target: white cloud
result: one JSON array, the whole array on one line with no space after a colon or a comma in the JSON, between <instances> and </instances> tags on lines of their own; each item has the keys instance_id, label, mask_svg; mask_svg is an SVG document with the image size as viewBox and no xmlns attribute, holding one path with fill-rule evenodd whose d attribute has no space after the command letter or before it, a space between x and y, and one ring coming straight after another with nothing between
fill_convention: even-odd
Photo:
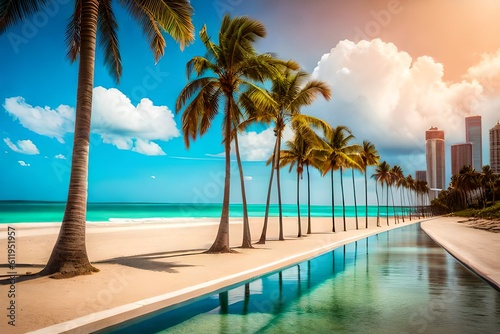
<instances>
[{"instance_id":1,"label":"white cloud","mask_svg":"<svg viewBox=\"0 0 500 334\"><path fill-rule=\"evenodd\" d=\"M155 141L167 141L180 135L176 125L172 111L167 106L156 106L147 98L142 99L137 106L132 105L130 99L117 89L106 89L102 87L96 87L93 92L92 133L99 134L104 143L115 145L119 149L128 150L147 155L165 155L165 153ZM74 108L62 104L54 110L48 107L34 107L26 103L23 97L12 97L5 100L4 108L26 128L41 135L56 138L59 142L64 143L63 135L74 131L74 124L75 112Z\"/></svg>"},{"instance_id":2,"label":"white cloud","mask_svg":"<svg viewBox=\"0 0 500 334\"><path fill-rule=\"evenodd\" d=\"M454 83L444 81L444 66L430 57L425 56L414 59L406 52L398 50L394 44L375 39L371 41L361 41L357 44L347 40L339 42L336 47L322 57L313 73L313 77L327 82L332 85L333 99L326 109L315 109L314 114L328 121L335 126L340 124L349 126L359 142L366 138L375 143L378 148L400 149L412 147L423 147L425 130L434 125L445 130L446 142L451 143L464 141L464 117L478 112L483 92L483 88L477 80L465 80ZM473 73L477 77L486 70L471 70L470 77ZM498 67L500 74L500 61L490 62Z\"/></svg>"},{"instance_id":3,"label":"white cloud","mask_svg":"<svg viewBox=\"0 0 500 334\"><path fill-rule=\"evenodd\" d=\"M130 99L117 89L106 89L102 87L94 87L93 105L92 132L99 134L105 143L109 143L115 145L118 149L131 150L142 154L151 155L165 155L160 146L152 140L158 140L167 141L180 135L180 133L176 126L173 113L165 106L154 106L151 100L143 98L137 106L132 105Z\"/></svg>"},{"instance_id":4,"label":"white cloud","mask_svg":"<svg viewBox=\"0 0 500 334\"><path fill-rule=\"evenodd\" d=\"M245 175L244 180L249 181L250 181L254 178L251 176L246 176Z\"/></svg>"},{"instance_id":5,"label":"white cloud","mask_svg":"<svg viewBox=\"0 0 500 334\"><path fill-rule=\"evenodd\" d=\"M151 176L151 179L156 179L156 176Z\"/></svg>"},{"instance_id":6,"label":"white cloud","mask_svg":"<svg viewBox=\"0 0 500 334\"><path fill-rule=\"evenodd\" d=\"M64 160L67 158L62 154L58 154L54 157L57 159L61 159Z\"/></svg>"},{"instance_id":7,"label":"white cloud","mask_svg":"<svg viewBox=\"0 0 500 334\"><path fill-rule=\"evenodd\" d=\"M21 165L19 166L28 167L31 165L29 164L28 164L23 161L18 161L18 163Z\"/></svg>"},{"instance_id":8,"label":"white cloud","mask_svg":"<svg viewBox=\"0 0 500 334\"><path fill-rule=\"evenodd\" d=\"M243 161L267 161L272 154L276 138L274 134L274 129L271 127L259 133L253 131L240 133L238 138L239 142L240 152ZM287 125L283 133L282 144L282 149L286 141L293 138L293 131Z\"/></svg>"},{"instance_id":9,"label":"white cloud","mask_svg":"<svg viewBox=\"0 0 500 334\"><path fill-rule=\"evenodd\" d=\"M21 140L17 141L17 145L11 142L10 138L4 138L4 141L11 150L18 153L30 155L35 155L40 153L38 149L34 143L30 140Z\"/></svg>"},{"instance_id":10,"label":"white cloud","mask_svg":"<svg viewBox=\"0 0 500 334\"><path fill-rule=\"evenodd\" d=\"M55 109L46 106L42 108L38 106L34 107L26 103L24 98L18 96L5 99L4 108L13 118L19 120L22 126L38 134L57 139L60 143L65 143L63 138L66 133L73 131L74 117L74 109L66 105L61 105Z\"/></svg>"}]
</instances>

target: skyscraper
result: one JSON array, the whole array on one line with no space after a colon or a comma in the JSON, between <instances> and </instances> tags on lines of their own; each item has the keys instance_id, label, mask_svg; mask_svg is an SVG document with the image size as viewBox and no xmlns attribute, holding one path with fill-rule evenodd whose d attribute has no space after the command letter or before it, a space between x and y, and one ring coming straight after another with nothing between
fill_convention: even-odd
<instances>
[{"instance_id":1,"label":"skyscraper","mask_svg":"<svg viewBox=\"0 0 500 334\"><path fill-rule=\"evenodd\" d=\"M493 172L494 173L500 174L500 121L489 131L490 151L490 165Z\"/></svg>"},{"instance_id":2,"label":"skyscraper","mask_svg":"<svg viewBox=\"0 0 500 334\"><path fill-rule=\"evenodd\" d=\"M452 175L460 174L459 173L463 166L472 166L472 161L473 149L472 151L473 146L472 143L466 143L460 144L451 145L451 159Z\"/></svg>"},{"instance_id":3,"label":"skyscraper","mask_svg":"<svg viewBox=\"0 0 500 334\"><path fill-rule=\"evenodd\" d=\"M427 168L426 173L427 179L427 183L431 191L430 193L433 198L437 197L439 191L447 188L445 181L445 150L444 131L440 130L436 127L432 127L425 132L426 146L426 162Z\"/></svg>"},{"instance_id":4,"label":"skyscraper","mask_svg":"<svg viewBox=\"0 0 500 334\"><path fill-rule=\"evenodd\" d=\"M471 165L476 171L480 171L482 168L482 135L481 116L476 116L465 117L465 121L466 137L466 142L472 143L472 150L473 160Z\"/></svg>"}]
</instances>

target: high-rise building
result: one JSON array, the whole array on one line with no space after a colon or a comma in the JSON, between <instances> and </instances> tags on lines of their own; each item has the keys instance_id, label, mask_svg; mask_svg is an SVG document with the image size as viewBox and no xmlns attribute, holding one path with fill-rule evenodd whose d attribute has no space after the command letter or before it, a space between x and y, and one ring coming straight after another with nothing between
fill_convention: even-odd
<instances>
[{"instance_id":1,"label":"high-rise building","mask_svg":"<svg viewBox=\"0 0 500 334\"><path fill-rule=\"evenodd\" d=\"M472 166L473 150L473 143L465 143L463 144L459 144L451 145L451 159L452 175L459 174L460 170L465 166Z\"/></svg>"},{"instance_id":2,"label":"high-rise building","mask_svg":"<svg viewBox=\"0 0 500 334\"><path fill-rule=\"evenodd\" d=\"M428 186L431 190L431 199L437 197L440 190L447 188L445 181L445 144L444 131L440 130L436 127L432 127L425 132L426 146L426 162L427 168L426 173Z\"/></svg>"},{"instance_id":3,"label":"high-rise building","mask_svg":"<svg viewBox=\"0 0 500 334\"><path fill-rule=\"evenodd\" d=\"M466 117L465 119L466 143L472 143L472 150L473 160L471 165L476 171L480 171L482 168L482 135L481 116L474 116Z\"/></svg>"},{"instance_id":4,"label":"high-rise building","mask_svg":"<svg viewBox=\"0 0 500 334\"><path fill-rule=\"evenodd\" d=\"M418 170L416 171L415 172L415 180L418 181L427 181L426 172L425 170Z\"/></svg>"},{"instance_id":5,"label":"high-rise building","mask_svg":"<svg viewBox=\"0 0 500 334\"><path fill-rule=\"evenodd\" d=\"M489 131L490 151L490 165L493 172L494 173L500 174L500 121Z\"/></svg>"}]
</instances>

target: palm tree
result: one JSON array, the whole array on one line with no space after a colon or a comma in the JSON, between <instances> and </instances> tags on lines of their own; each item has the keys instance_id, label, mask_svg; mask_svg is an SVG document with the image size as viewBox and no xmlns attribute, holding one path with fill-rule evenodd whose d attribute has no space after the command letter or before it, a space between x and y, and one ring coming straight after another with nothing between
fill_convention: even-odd
<instances>
[{"instance_id":1,"label":"palm tree","mask_svg":"<svg viewBox=\"0 0 500 334\"><path fill-rule=\"evenodd\" d=\"M387 226L389 226L389 215L388 210L389 196L388 198L389 190L389 186L391 178L391 174L390 172L391 168L389 164L385 161L382 161L377 167L372 177L374 177L377 182L381 184L382 188L382 196L383 194L383 188L385 183L387 187L386 208L386 216Z\"/></svg>"},{"instance_id":2,"label":"palm tree","mask_svg":"<svg viewBox=\"0 0 500 334\"><path fill-rule=\"evenodd\" d=\"M40 274L67 277L98 271L89 262L86 249L85 236L90 131L96 43L98 34L104 51L104 63L109 68L111 76L118 82L122 73L122 67L117 35L117 24L111 1L95 0L82 1L78 0L66 30L66 38L68 45L68 58L72 62L79 58L79 69L72 164L66 208L58 238L47 264ZM139 22L157 62L164 53L165 41L160 30L165 30L180 43L181 48L193 40L193 25L191 19L193 10L188 0L161 2L160 5L154 2L130 0L118 2ZM0 34L13 25L22 21L47 6L51 1L30 0L18 1L0 0Z\"/></svg>"},{"instance_id":3,"label":"palm tree","mask_svg":"<svg viewBox=\"0 0 500 334\"><path fill-rule=\"evenodd\" d=\"M247 92L244 101L246 100L247 110L251 111L252 116L249 120L274 124L274 133L276 138L273 156L270 181L269 185L264 222L259 244L264 244L266 240L268 217L270 201L271 188L275 169L276 169L276 178L279 213L279 240L284 240L283 233L283 222L281 198L280 173L279 165L280 157L281 142L286 124L301 124L315 122L308 116L302 115L300 110L304 106L312 104L318 95L322 95L326 100L330 99L331 93L330 88L323 82L315 80L308 81L309 75L305 72L300 70L296 71L289 68L277 75L272 80L272 85L270 91L268 91L254 87ZM299 121L301 118L305 122Z\"/></svg>"},{"instance_id":4,"label":"palm tree","mask_svg":"<svg viewBox=\"0 0 500 334\"><path fill-rule=\"evenodd\" d=\"M230 185L230 146L232 139L236 138L235 123L240 112L236 105L237 95L242 87L253 86L252 80L262 81L275 75L278 71L274 65L278 62L269 54L258 55L252 44L259 38L264 37L266 33L265 28L260 22L244 16L232 18L227 14L223 19L218 38L218 44L213 43L208 35L206 25L200 32L200 38L207 51L206 56L195 56L187 64L188 80L193 73L197 76L183 88L177 100L176 107L177 113L187 104L182 116L182 127L185 143L188 148L190 139L195 140L199 133L200 137L207 132L219 110L219 105L224 102L223 139L225 157L225 177L222 212L218 231L215 241L208 251L211 253L230 252L229 243L229 207Z\"/></svg>"},{"instance_id":5,"label":"palm tree","mask_svg":"<svg viewBox=\"0 0 500 334\"><path fill-rule=\"evenodd\" d=\"M329 171L331 174L332 200L332 223L333 227L331 231L335 232L334 203L334 182L333 173L336 169L340 171L341 190L343 213L343 223L344 231L346 231L345 203L343 185L343 168L351 166L359 166L353 158L355 152L359 149L359 145L349 145L349 141L355 138L348 127L340 125L326 133L325 139L324 139L329 151L327 155L326 161L324 166L323 175L326 175Z\"/></svg>"},{"instance_id":6,"label":"palm tree","mask_svg":"<svg viewBox=\"0 0 500 334\"><path fill-rule=\"evenodd\" d=\"M398 189L403 185L404 180L403 171L401 167L396 165L392 167L391 172L391 186L395 186L397 190ZM399 224L399 214L397 214L395 207L394 195L393 194L392 190L391 188L391 193L393 205L393 210L395 218ZM402 219L404 223L404 214ZM402 195L401 197L401 202L402 200ZM403 206L402 204L401 207Z\"/></svg>"},{"instance_id":7,"label":"palm tree","mask_svg":"<svg viewBox=\"0 0 500 334\"><path fill-rule=\"evenodd\" d=\"M495 201L495 195L494 186L496 177L492 170L490 165L486 165L482 167L481 178L480 176L481 183L485 190L490 190L488 191L492 193L492 203L496 202Z\"/></svg>"},{"instance_id":8,"label":"palm tree","mask_svg":"<svg viewBox=\"0 0 500 334\"><path fill-rule=\"evenodd\" d=\"M378 164L380 157L375 147L370 141L364 140L360 153L360 160L359 164L361 168L362 173L364 174L365 190L365 203L366 209L365 207L366 212L365 216L366 220L366 228L368 228L368 203L367 180L367 166L374 166Z\"/></svg>"},{"instance_id":9,"label":"palm tree","mask_svg":"<svg viewBox=\"0 0 500 334\"><path fill-rule=\"evenodd\" d=\"M280 168L287 165L291 165L289 171L291 172L295 164L297 165L296 169L297 173L297 199L298 221L298 237L302 236L300 209L300 181L303 176L304 165L308 166L310 164L319 165L324 151L321 144L322 144L321 138L310 128L308 122L302 125L294 124L295 134L294 140L288 141L286 144L289 150L281 150L280 155ZM310 206L310 188L309 171L307 171L308 177L308 234L311 233ZM322 128L330 130L329 124L319 119L314 119L315 124L323 124ZM296 121L304 121L302 118Z\"/></svg>"},{"instance_id":10,"label":"palm tree","mask_svg":"<svg viewBox=\"0 0 500 334\"><path fill-rule=\"evenodd\" d=\"M413 206L412 202L411 197L412 199L411 193L415 188L415 181L412 176L411 174L408 174L406 178L405 184L408 191L407 192L407 196L409 208L409 216L410 222L412 219Z\"/></svg>"}]
</instances>

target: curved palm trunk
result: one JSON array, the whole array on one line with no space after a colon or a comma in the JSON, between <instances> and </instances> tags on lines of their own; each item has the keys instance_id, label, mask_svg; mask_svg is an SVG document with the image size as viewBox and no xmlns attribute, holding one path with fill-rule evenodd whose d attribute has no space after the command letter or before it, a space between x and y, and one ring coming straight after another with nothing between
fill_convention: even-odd
<instances>
[{"instance_id":1,"label":"curved palm trunk","mask_svg":"<svg viewBox=\"0 0 500 334\"><path fill-rule=\"evenodd\" d=\"M367 184L367 172L365 168L364 175L365 193L365 227L367 230L369 226L368 221L368 201Z\"/></svg>"},{"instance_id":2,"label":"curved palm trunk","mask_svg":"<svg viewBox=\"0 0 500 334\"><path fill-rule=\"evenodd\" d=\"M359 229L358 222L357 204L356 191L355 182L354 173L354 169L352 169L352 181L353 185L354 201L355 211L356 227L357 231Z\"/></svg>"},{"instance_id":3,"label":"curved palm trunk","mask_svg":"<svg viewBox=\"0 0 500 334\"><path fill-rule=\"evenodd\" d=\"M307 163L306 167L307 173L307 189L308 207L308 223L307 234L311 234L312 233L311 222L311 210L310 191L310 179L309 166Z\"/></svg>"},{"instance_id":4,"label":"curved palm trunk","mask_svg":"<svg viewBox=\"0 0 500 334\"><path fill-rule=\"evenodd\" d=\"M343 223L344 231L346 231L347 230L346 225L346 219L345 200L344 196L343 179L343 169L344 168L340 167L340 173L341 191L342 202L343 214Z\"/></svg>"},{"instance_id":5,"label":"curved palm trunk","mask_svg":"<svg viewBox=\"0 0 500 334\"><path fill-rule=\"evenodd\" d=\"M236 133L234 140L235 144L235 150L240 178L240 183L242 195L243 217L243 235L241 248L253 248L251 241L251 236L249 222L247 206L246 194L245 187L244 176L241 159L239 151L238 136Z\"/></svg>"},{"instance_id":6,"label":"curved palm trunk","mask_svg":"<svg viewBox=\"0 0 500 334\"><path fill-rule=\"evenodd\" d=\"M224 253L231 252L229 245L229 212L230 190L230 149L231 125L232 123L231 118L232 92L226 92L226 106L224 130L225 134L224 138L225 156L225 176L222 211L221 218L216 238L214 242L207 252L208 253Z\"/></svg>"},{"instance_id":7,"label":"curved palm trunk","mask_svg":"<svg viewBox=\"0 0 500 334\"><path fill-rule=\"evenodd\" d=\"M99 271L89 263L85 242L88 171L88 166L93 88L96 40L99 0L89 0L82 3L81 40L81 44L79 68L74 140L72 158L72 166L66 207L58 238L47 264L40 274L45 275L55 274L55 277L70 277Z\"/></svg>"},{"instance_id":8,"label":"curved palm trunk","mask_svg":"<svg viewBox=\"0 0 500 334\"><path fill-rule=\"evenodd\" d=\"M335 232L336 232L335 223L335 212L334 214L335 203L334 198L335 200L334 193L334 176L333 174L334 172L332 168L331 173L331 188L332 212L332 231Z\"/></svg>"},{"instance_id":9,"label":"curved palm trunk","mask_svg":"<svg viewBox=\"0 0 500 334\"><path fill-rule=\"evenodd\" d=\"M301 237L302 235L301 223L300 204L300 174L301 173L297 172L297 198L298 222L298 233L297 237Z\"/></svg>"},{"instance_id":10,"label":"curved palm trunk","mask_svg":"<svg viewBox=\"0 0 500 334\"><path fill-rule=\"evenodd\" d=\"M284 240L283 231L283 224L282 203L281 197L280 176L280 169L279 164L280 158L281 136L281 132L278 132L277 146L276 150L277 150L276 158L277 164L276 162L277 190L278 197L279 215L279 239L280 241Z\"/></svg>"},{"instance_id":11,"label":"curved palm trunk","mask_svg":"<svg viewBox=\"0 0 500 334\"><path fill-rule=\"evenodd\" d=\"M260 238L257 244L265 244L267 231L269 213L270 201L271 195L272 185L274 174L275 165L275 161L274 158L270 166L272 166L271 171L270 181L269 183L267 196L265 214L264 219L264 223ZM276 139L274 151L274 156L276 153L277 141Z\"/></svg>"},{"instance_id":12,"label":"curved palm trunk","mask_svg":"<svg viewBox=\"0 0 500 334\"><path fill-rule=\"evenodd\" d=\"M378 182L375 183L376 189L377 206L377 227L381 227L380 222L380 204L378 192L378 185L377 187Z\"/></svg>"}]
</instances>

